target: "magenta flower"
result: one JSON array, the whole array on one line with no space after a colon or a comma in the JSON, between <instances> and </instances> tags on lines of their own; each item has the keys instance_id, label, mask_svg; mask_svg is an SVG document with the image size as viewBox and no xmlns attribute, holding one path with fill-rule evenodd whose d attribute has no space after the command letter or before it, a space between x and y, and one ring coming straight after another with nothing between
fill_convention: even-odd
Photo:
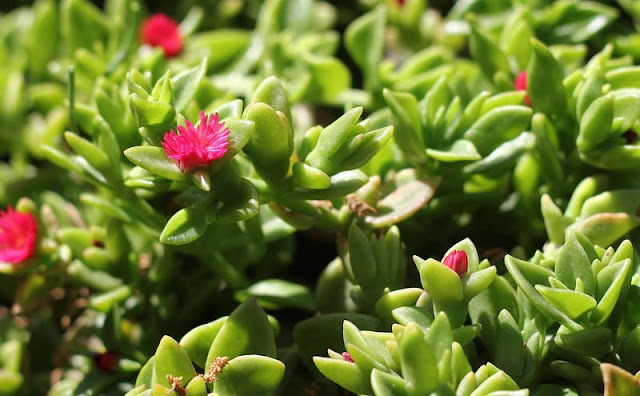
<instances>
[{"instance_id":1,"label":"magenta flower","mask_svg":"<svg viewBox=\"0 0 640 396\"><path fill-rule=\"evenodd\" d=\"M166 57L168 58L177 56L181 51L183 46L181 34L177 23L166 15L162 13L157 13L150 17L144 21L141 29L142 41L146 44L157 47L162 47Z\"/></svg>"},{"instance_id":2,"label":"magenta flower","mask_svg":"<svg viewBox=\"0 0 640 396\"><path fill-rule=\"evenodd\" d=\"M35 250L38 231L37 219L31 214L16 212L10 205L5 212L0 211L0 262L15 264L19 263L29 258L33 255Z\"/></svg>"},{"instance_id":3,"label":"magenta flower","mask_svg":"<svg viewBox=\"0 0 640 396\"><path fill-rule=\"evenodd\" d=\"M514 87L516 90L523 91L527 91L527 71L523 71L519 73L514 82ZM524 101L527 106L531 106L532 104L531 100L528 94L524 97Z\"/></svg>"},{"instance_id":4,"label":"magenta flower","mask_svg":"<svg viewBox=\"0 0 640 396\"><path fill-rule=\"evenodd\" d=\"M178 126L179 135L172 130L166 133L161 143L168 157L174 160L182 171L186 172L194 169L206 167L216 160L224 156L227 151L229 143L229 129L224 127L224 123L220 123L218 114L206 116L203 111L200 114L200 122L196 129L190 121L186 121L186 127Z\"/></svg>"},{"instance_id":5,"label":"magenta flower","mask_svg":"<svg viewBox=\"0 0 640 396\"><path fill-rule=\"evenodd\" d=\"M447 255L444 260L443 264L457 273L460 277L467 273L468 267L468 261L467 256L465 251L460 250L456 250Z\"/></svg>"}]
</instances>

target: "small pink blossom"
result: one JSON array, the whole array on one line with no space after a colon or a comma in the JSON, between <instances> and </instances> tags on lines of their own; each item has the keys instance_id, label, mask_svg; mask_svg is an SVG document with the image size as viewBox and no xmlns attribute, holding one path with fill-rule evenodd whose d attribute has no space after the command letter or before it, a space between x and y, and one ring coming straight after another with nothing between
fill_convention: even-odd
<instances>
[{"instance_id":1,"label":"small pink blossom","mask_svg":"<svg viewBox=\"0 0 640 396\"><path fill-rule=\"evenodd\" d=\"M355 363L353 359L349 353L348 352L344 352L341 354L344 360L351 363Z\"/></svg>"},{"instance_id":2,"label":"small pink blossom","mask_svg":"<svg viewBox=\"0 0 640 396\"><path fill-rule=\"evenodd\" d=\"M181 34L177 23L166 15L162 13L158 13L153 15L144 21L142 27L142 39L145 44L157 47L162 47L167 58L174 57L178 55L181 51L183 46Z\"/></svg>"},{"instance_id":3,"label":"small pink blossom","mask_svg":"<svg viewBox=\"0 0 640 396\"><path fill-rule=\"evenodd\" d=\"M220 123L218 114L208 116L203 112L200 113L200 122L196 128L188 119L185 123L186 127L178 126L179 135L172 130L166 133L161 143L168 157L174 160L182 171L188 171L193 169L206 167L216 160L224 156L227 151L229 143L229 129L224 127L224 123Z\"/></svg>"},{"instance_id":4,"label":"small pink blossom","mask_svg":"<svg viewBox=\"0 0 640 396\"><path fill-rule=\"evenodd\" d=\"M450 253L444 260L443 264L457 273L460 277L467 273L468 267L468 261L466 252L461 250L457 250Z\"/></svg>"},{"instance_id":5,"label":"small pink blossom","mask_svg":"<svg viewBox=\"0 0 640 396\"><path fill-rule=\"evenodd\" d=\"M517 90L526 92L528 87L527 86L527 71L523 71L518 74L518 75L515 80L514 84L514 88ZM528 94L527 94L524 99L525 104L531 107L532 103Z\"/></svg>"},{"instance_id":6,"label":"small pink blossom","mask_svg":"<svg viewBox=\"0 0 640 396\"><path fill-rule=\"evenodd\" d=\"M5 212L0 211L0 262L15 264L19 263L29 258L33 255L35 250L38 231L37 219L31 214L16 212L10 205Z\"/></svg>"}]
</instances>

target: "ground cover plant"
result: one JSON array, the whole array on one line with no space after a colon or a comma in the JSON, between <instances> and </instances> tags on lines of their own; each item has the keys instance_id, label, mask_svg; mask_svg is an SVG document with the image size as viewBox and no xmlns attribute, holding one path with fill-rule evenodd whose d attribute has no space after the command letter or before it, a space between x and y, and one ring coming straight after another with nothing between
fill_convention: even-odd
<instances>
[{"instance_id":1,"label":"ground cover plant","mask_svg":"<svg viewBox=\"0 0 640 396\"><path fill-rule=\"evenodd\" d=\"M128 0L40 0L0 4L0 395L176 395L180 396L337 395L413 396L640 395L640 141L640 6L634 0L432 0L190 0L181 2Z\"/></svg>"}]
</instances>

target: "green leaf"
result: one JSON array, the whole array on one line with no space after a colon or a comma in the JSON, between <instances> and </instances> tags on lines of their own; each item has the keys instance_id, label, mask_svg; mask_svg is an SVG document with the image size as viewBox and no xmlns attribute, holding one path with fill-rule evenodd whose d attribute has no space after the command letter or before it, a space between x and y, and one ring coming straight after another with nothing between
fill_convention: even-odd
<instances>
[{"instance_id":1,"label":"green leaf","mask_svg":"<svg viewBox=\"0 0 640 396\"><path fill-rule=\"evenodd\" d=\"M622 362L625 367L639 367L640 363L640 327L636 327L624 337L620 346L617 350L620 356Z\"/></svg>"},{"instance_id":2,"label":"green leaf","mask_svg":"<svg viewBox=\"0 0 640 396\"><path fill-rule=\"evenodd\" d=\"M242 115L243 107L243 103L242 99L237 99L232 101L224 103L214 108L209 112L215 114L216 112L219 116L220 120L225 121L225 124L228 128L226 122L232 119L239 119Z\"/></svg>"},{"instance_id":3,"label":"green leaf","mask_svg":"<svg viewBox=\"0 0 640 396\"><path fill-rule=\"evenodd\" d=\"M584 293L593 296L595 293L595 281L591 267L591 263L584 249L577 239L575 233L569 233L566 242L560 250L556 259L555 272L557 278L570 289L575 289L577 277L581 279L584 287Z\"/></svg>"},{"instance_id":4,"label":"green leaf","mask_svg":"<svg viewBox=\"0 0 640 396\"><path fill-rule=\"evenodd\" d=\"M260 207L260 203L258 197L258 193L254 185L246 179L241 178L238 189L235 193L232 200L223 203L216 213L216 220L220 222L232 223L249 219L254 217L259 213Z\"/></svg>"},{"instance_id":5,"label":"green leaf","mask_svg":"<svg viewBox=\"0 0 640 396\"><path fill-rule=\"evenodd\" d=\"M139 372L135 383L135 387L143 386L150 387L152 386L154 375L155 356L152 356L142 367Z\"/></svg>"},{"instance_id":6,"label":"green leaf","mask_svg":"<svg viewBox=\"0 0 640 396\"><path fill-rule=\"evenodd\" d=\"M392 310L392 314L394 319L399 323L403 325L407 325L410 323L414 323L421 327L425 332L429 327L434 319L430 311L422 307L409 306L400 307Z\"/></svg>"},{"instance_id":7,"label":"green leaf","mask_svg":"<svg viewBox=\"0 0 640 396\"><path fill-rule=\"evenodd\" d=\"M585 356L601 359L613 350L613 335L610 329L602 327L597 327L575 332L566 331L563 327L560 329L554 338L554 342L559 346Z\"/></svg>"},{"instance_id":8,"label":"green leaf","mask_svg":"<svg viewBox=\"0 0 640 396\"><path fill-rule=\"evenodd\" d=\"M164 336L161 340L156 351L153 369L153 384L158 384L170 388L170 384L167 378L167 374L176 377L182 377L183 383L187 383L197 374L188 355L172 337Z\"/></svg>"},{"instance_id":9,"label":"green leaf","mask_svg":"<svg viewBox=\"0 0 640 396\"><path fill-rule=\"evenodd\" d=\"M408 93L394 92L385 89L383 92L384 99L391 110L396 121L395 128L394 139L398 147L402 150L408 161L416 166L425 164L427 158L425 154L425 145L421 120L418 107L418 102L413 94Z\"/></svg>"},{"instance_id":10,"label":"green leaf","mask_svg":"<svg viewBox=\"0 0 640 396\"><path fill-rule=\"evenodd\" d=\"M247 49L249 45L251 37L251 31L236 29L223 28L209 31L199 32L197 34L191 35L185 43L185 51L193 52L199 54L206 51L208 55L208 70L220 70L228 65L243 54Z\"/></svg>"},{"instance_id":11,"label":"green leaf","mask_svg":"<svg viewBox=\"0 0 640 396\"><path fill-rule=\"evenodd\" d=\"M322 355L326 354L327 349L331 349L341 351L345 350L343 339L343 323L346 321L353 323L359 328L373 330L378 328L380 321L375 317L358 313L328 313L298 322L294 329L293 334L296 346L303 361L310 361L314 355Z\"/></svg>"},{"instance_id":12,"label":"green leaf","mask_svg":"<svg viewBox=\"0 0 640 396\"><path fill-rule=\"evenodd\" d=\"M60 8L61 21L60 24L62 35L70 53L74 53L77 48L83 48L90 49L94 48L95 43L102 43L107 36L109 29L107 21L99 9L89 1L85 0L66 0L61 3Z\"/></svg>"},{"instance_id":13,"label":"green leaf","mask_svg":"<svg viewBox=\"0 0 640 396\"><path fill-rule=\"evenodd\" d=\"M89 302L90 307L98 312L106 313L110 311L113 306L125 300L131 296L132 292L131 288L127 285L123 285L119 287L101 294L94 294L90 297Z\"/></svg>"},{"instance_id":14,"label":"green leaf","mask_svg":"<svg viewBox=\"0 0 640 396\"><path fill-rule=\"evenodd\" d=\"M176 112L182 112L188 105L194 96L202 78L205 76L207 69L207 57L204 57L198 66L185 70L173 77L172 80L174 100L174 107Z\"/></svg>"},{"instance_id":15,"label":"green leaf","mask_svg":"<svg viewBox=\"0 0 640 396\"><path fill-rule=\"evenodd\" d=\"M261 82L255 90L250 103L264 103L270 106L275 110L284 114L289 122L290 124L292 120L291 114L286 92L280 80L277 77L271 76Z\"/></svg>"},{"instance_id":16,"label":"green leaf","mask_svg":"<svg viewBox=\"0 0 640 396\"><path fill-rule=\"evenodd\" d=\"M364 70L365 80L365 88L370 89L376 86L378 82L378 67L383 58L384 46L384 38L387 15L386 8L381 5L370 12L360 17L351 23L347 28L344 35L344 40L347 50L358 66Z\"/></svg>"},{"instance_id":17,"label":"green leaf","mask_svg":"<svg viewBox=\"0 0 640 396\"><path fill-rule=\"evenodd\" d=\"M188 384L185 389L185 396L208 396L208 391L206 383L203 377L197 376L191 380Z\"/></svg>"},{"instance_id":18,"label":"green leaf","mask_svg":"<svg viewBox=\"0 0 640 396\"><path fill-rule=\"evenodd\" d=\"M541 42L532 38L533 53L527 68L527 84L528 92L535 110L544 113L553 122L566 119L568 111L566 96L563 83L564 75L562 66L554 57L546 46Z\"/></svg>"},{"instance_id":19,"label":"green leaf","mask_svg":"<svg viewBox=\"0 0 640 396\"><path fill-rule=\"evenodd\" d=\"M591 216L579 222L575 223L572 227L581 233L596 245L603 246L610 246L640 224L640 218L626 213L599 213Z\"/></svg>"},{"instance_id":20,"label":"green leaf","mask_svg":"<svg viewBox=\"0 0 640 396\"><path fill-rule=\"evenodd\" d=\"M176 112L173 106L167 103L142 99L135 93L130 96L130 107L135 116L138 125L146 127L160 125L160 126L172 124L175 120Z\"/></svg>"},{"instance_id":21,"label":"green leaf","mask_svg":"<svg viewBox=\"0 0 640 396\"><path fill-rule=\"evenodd\" d=\"M580 122L580 130L576 144L581 153L589 153L604 143L609 138L614 114L614 106L613 108L614 96L610 94L594 100L585 112Z\"/></svg>"},{"instance_id":22,"label":"green leaf","mask_svg":"<svg viewBox=\"0 0 640 396\"><path fill-rule=\"evenodd\" d=\"M375 396L410 396L406 388L405 382L401 377L384 372L377 369L373 369L371 375L371 385Z\"/></svg>"},{"instance_id":23,"label":"green leaf","mask_svg":"<svg viewBox=\"0 0 640 396\"><path fill-rule=\"evenodd\" d=\"M582 326L575 322L563 312L553 306L548 302L536 291L534 287L524 275L521 270L521 267L531 266L531 264L508 255L505 258L505 264L508 271L516 283L522 290L525 295L529 300L540 312L558 322L575 331L581 330Z\"/></svg>"},{"instance_id":24,"label":"green leaf","mask_svg":"<svg viewBox=\"0 0 640 396\"><path fill-rule=\"evenodd\" d=\"M492 80L495 73L499 71L510 73L510 69L508 60L506 56L494 41L484 32L477 28L477 23L470 23L471 27L470 43L469 44L472 56L480 66L487 79Z\"/></svg>"},{"instance_id":25,"label":"green leaf","mask_svg":"<svg viewBox=\"0 0 640 396\"><path fill-rule=\"evenodd\" d=\"M532 110L524 106L504 106L492 110L480 117L466 132L464 137L473 143L481 155L485 156L501 144L515 138L523 132L529 125L532 114Z\"/></svg>"},{"instance_id":26,"label":"green leaf","mask_svg":"<svg viewBox=\"0 0 640 396\"><path fill-rule=\"evenodd\" d=\"M626 284L629 280L628 275L631 270L631 259L625 259L624 261L610 264L598 273L597 278L597 284L596 293L600 298L596 307L593 311L590 318L592 323L596 325L602 324L609 316L618 302L618 298Z\"/></svg>"},{"instance_id":27,"label":"green leaf","mask_svg":"<svg viewBox=\"0 0 640 396\"><path fill-rule=\"evenodd\" d=\"M576 114L578 119L582 119L585 112L592 103L595 100L602 96L603 92L604 79L599 71L594 71L582 84L577 94L578 94L576 105Z\"/></svg>"},{"instance_id":28,"label":"green leaf","mask_svg":"<svg viewBox=\"0 0 640 396\"><path fill-rule=\"evenodd\" d=\"M355 136L349 143L347 147L348 155L340 162L340 170L349 170L359 168L367 164L387 143L391 139L394 130L392 126L389 126Z\"/></svg>"},{"instance_id":29,"label":"green leaf","mask_svg":"<svg viewBox=\"0 0 640 396\"><path fill-rule=\"evenodd\" d=\"M402 337L399 341L399 350L403 376L411 394L429 394L437 388L438 384L438 370L436 356L425 339L423 331L416 324L409 324L403 331Z\"/></svg>"},{"instance_id":30,"label":"green leaf","mask_svg":"<svg viewBox=\"0 0 640 396\"><path fill-rule=\"evenodd\" d=\"M216 357L221 357L225 356L231 359L241 355L256 354L272 357L276 356L276 349L273 332L266 314L258 304L256 300L252 298L247 300L235 309L227 319L215 338L212 344L207 357L206 367L209 367Z\"/></svg>"},{"instance_id":31,"label":"green leaf","mask_svg":"<svg viewBox=\"0 0 640 396\"><path fill-rule=\"evenodd\" d=\"M454 162L478 160L482 158L471 141L462 139L454 142L452 146L445 150L426 149L426 153L431 157L442 162Z\"/></svg>"},{"instance_id":32,"label":"green leaf","mask_svg":"<svg viewBox=\"0 0 640 396\"><path fill-rule=\"evenodd\" d=\"M205 232L208 224L207 219L210 209L206 207L212 204L208 202L194 204L175 213L166 224L160 236L160 242L173 245L183 245L192 242L200 237Z\"/></svg>"},{"instance_id":33,"label":"green leaf","mask_svg":"<svg viewBox=\"0 0 640 396\"><path fill-rule=\"evenodd\" d=\"M186 180L185 174L180 169L175 162L167 157L164 148L152 146L134 146L124 151L125 156L134 164L154 174L171 180L181 181Z\"/></svg>"},{"instance_id":34,"label":"green leaf","mask_svg":"<svg viewBox=\"0 0 640 396\"><path fill-rule=\"evenodd\" d=\"M285 176L289 168L289 158L292 148L292 132L290 127L278 114L275 109L264 103L251 103L245 110L244 114L244 118L255 123L255 127L254 132L249 141L243 149L251 159L259 174L271 183L279 183Z\"/></svg>"},{"instance_id":35,"label":"green leaf","mask_svg":"<svg viewBox=\"0 0 640 396\"><path fill-rule=\"evenodd\" d=\"M554 306L567 314L571 319L576 319L596 307L596 301L594 298L587 294L571 290L565 290L552 288L541 285L535 285L536 290L550 303Z\"/></svg>"},{"instance_id":36,"label":"green leaf","mask_svg":"<svg viewBox=\"0 0 640 396\"><path fill-rule=\"evenodd\" d=\"M435 317L434 320L426 333L425 338L435 357L438 362L442 361L445 354L450 352L452 341L453 343L451 324L447 316L444 312L438 312Z\"/></svg>"},{"instance_id":37,"label":"green leaf","mask_svg":"<svg viewBox=\"0 0 640 396\"><path fill-rule=\"evenodd\" d=\"M351 87L351 75L349 69L338 59L331 57L307 55L302 58L308 67L311 74L310 84L307 89L305 97L325 102L332 102L338 95Z\"/></svg>"},{"instance_id":38,"label":"green leaf","mask_svg":"<svg viewBox=\"0 0 640 396\"><path fill-rule=\"evenodd\" d=\"M607 191L590 198L585 201L580 214L580 218L587 218L592 215L600 213L607 213L624 212L635 215L640 207L640 189L626 189L624 190L619 190Z\"/></svg>"},{"instance_id":39,"label":"green leaf","mask_svg":"<svg viewBox=\"0 0 640 396\"><path fill-rule=\"evenodd\" d=\"M327 358L315 356L313 358L314 364L323 375L347 390L359 394L371 394L372 390L368 374L359 368L356 364L340 359Z\"/></svg>"},{"instance_id":40,"label":"green leaf","mask_svg":"<svg viewBox=\"0 0 640 396\"><path fill-rule=\"evenodd\" d=\"M561 164L557 147L558 134L554 127L542 113L537 113L532 116L531 129L535 137L535 144L539 158L539 162L542 175L549 183L552 188L556 189L560 189L564 182L565 172Z\"/></svg>"},{"instance_id":41,"label":"green leaf","mask_svg":"<svg viewBox=\"0 0 640 396\"><path fill-rule=\"evenodd\" d=\"M315 306L313 297L309 289L302 285L279 279L267 279L255 283L245 290L236 293L236 298L243 300L249 297L256 297L262 306L273 309L295 307L313 311Z\"/></svg>"},{"instance_id":42,"label":"green leaf","mask_svg":"<svg viewBox=\"0 0 640 396\"><path fill-rule=\"evenodd\" d=\"M331 187L322 190L302 189L296 189L288 193L287 196L296 199L308 199L312 200L333 199L346 196L346 195L354 192L367 183L369 179L365 173L360 170L349 170L335 174L330 178L331 182Z\"/></svg>"},{"instance_id":43,"label":"green leaf","mask_svg":"<svg viewBox=\"0 0 640 396\"><path fill-rule=\"evenodd\" d=\"M578 217L581 211L582 206L586 200L595 195L606 187L608 180L605 176L600 176L598 177L588 177L584 179L576 186L565 211L565 216L570 219L574 219Z\"/></svg>"},{"instance_id":44,"label":"green leaf","mask_svg":"<svg viewBox=\"0 0 640 396\"><path fill-rule=\"evenodd\" d=\"M425 261L417 256L413 257L419 271L422 284L425 291L436 301L461 301L464 295L461 281L457 273L443 264L430 258Z\"/></svg>"},{"instance_id":45,"label":"green leaf","mask_svg":"<svg viewBox=\"0 0 640 396\"><path fill-rule=\"evenodd\" d=\"M547 7L541 19L542 24L538 28L545 39L549 41L579 43L587 40L598 34L616 19L618 15L617 10L604 4L600 4L594 1L581 1L577 2L570 1L566 2L553 3L553 6Z\"/></svg>"},{"instance_id":46,"label":"green leaf","mask_svg":"<svg viewBox=\"0 0 640 396\"><path fill-rule=\"evenodd\" d=\"M390 325L395 323L393 311L400 307L409 307L414 306L423 292L423 290L419 288L405 288L403 289L395 290L385 294L379 298L375 305L375 311L378 317Z\"/></svg>"},{"instance_id":47,"label":"green leaf","mask_svg":"<svg viewBox=\"0 0 640 396\"><path fill-rule=\"evenodd\" d=\"M520 328L511 314L508 310L502 310L498 316L498 325L496 329L496 337L500 345L495 349L493 361L497 366L502 368L508 375L517 377L521 375L524 368L525 358L523 343L523 339Z\"/></svg>"},{"instance_id":48,"label":"green leaf","mask_svg":"<svg viewBox=\"0 0 640 396\"><path fill-rule=\"evenodd\" d=\"M564 217L560 209L555 204L548 194L544 194L541 199L541 203L542 213L546 230L550 241L558 246L563 244L565 239L565 231L566 225Z\"/></svg>"},{"instance_id":49,"label":"green leaf","mask_svg":"<svg viewBox=\"0 0 640 396\"><path fill-rule=\"evenodd\" d=\"M292 172L292 176L293 182L296 187L311 189L325 189L331 187L331 179L327 174L316 168L309 166L302 162L293 163Z\"/></svg>"},{"instance_id":50,"label":"green leaf","mask_svg":"<svg viewBox=\"0 0 640 396\"><path fill-rule=\"evenodd\" d=\"M88 163L102 173L109 174L112 168L110 160L104 152L94 144L72 132L65 132L64 135L66 141L75 151L86 159Z\"/></svg>"},{"instance_id":51,"label":"green leaf","mask_svg":"<svg viewBox=\"0 0 640 396\"><path fill-rule=\"evenodd\" d=\"M220 395L229 396L243 396L247 395L264 396L268 396L273 394L279 385L284 375L285 367L283 363L275 359L268 357L256 355L245 355L231 359L218 376L214 386L214 391Z\"/></svg>"},{"instance_id":52,"label":"green leaf","mask_svg":"<svg viewBox=\"0 0 640 396\"><path fill-rule=\"evenodd\" d=\"M497 272L496 267L492 266L478 271L470 272L461 278L465 298L467 301L474 297L486 289L495 280Z\"/></svg>"},{"instance_id":53,"label":"green leaf","mask_svg":"<svg viewBox=\"0 0 640 396\"><path fill-rule=\"evenodd\" d=\"M341 148L345 147L354 136L352 132L363 111L362 107L356 107L345 114L323 129L314 148L307 156L305 160L307 164L319 169L330 175L332 175L339 171L339 163L335 163L335 157L337 153L339 154Z\"/></svg>"},{"instance_id":54,"label":"green leaf","mask_svg":"<svg viewBox=\"0 0 640 396\"><path fill-rule=\"evenodd\" d=\"M377 263L374 253L374 242L370 241L364 232L353 222L348 231L349 262L349 266L354 277L355 283L365 287L375 280L378 265L383 265L383 263Z\"/></svg>"},{"instance_id":55,"label":"green leaf","mask_svg":"<svg viewBox=\"0 0 640 396\"><path fill-rule=\"evenodd\" d=\"M187 352L191 360L200 367L207 370L206 361L209 350L215 338L227 319L227 315L212 322L195 327L183 336L179 343L183 349Z\"/></svg>"}]
</instances>

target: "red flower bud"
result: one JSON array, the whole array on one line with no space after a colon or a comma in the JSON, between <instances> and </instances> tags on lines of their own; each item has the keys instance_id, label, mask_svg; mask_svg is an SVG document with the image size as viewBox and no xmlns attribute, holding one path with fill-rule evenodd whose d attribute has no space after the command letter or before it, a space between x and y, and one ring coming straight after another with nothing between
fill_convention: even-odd
<instances>
[{"instance_id":1,"label":"red flower bud","mask_svg":"<svg viewBox=\"0 0 640 396\"><path fill-rule=\"evenodd\" d=\"M182 49L182 37L176 22L163 13L157 13L145 20L142 26L142 39L145 44L157 47L162 47L167 58L178 56Z\"/></svg>"},{"instance_id":2,"label":"red flower bud","mask_svg":"<svg viewBox=\"0 0 640 396\"><path fill-rule=\"evenodd\" d=\"M625 139L627 144L631 144L635 143L638 139L638 136L636 132L630 129L626 131L621 135L624 139Z\"/></svg>"},{"instance_id":3,"label":"red flower bud","mask_svg":"<svg viewBox=\"0 0 640 396\"><path fill-rule=\"evenodd\" d=\"M518 75L515 80L514 84L514 88L517 90L522 91L527 91L527 71L523 71L518 74ZM529 95L525 95L524 101L526 105L531 106L532 104Z\"/></svg>"},{"instance_id":4,"label":"red flower bud","mask_svg":"<svg viewBox=\"0 0 640 396\"><path fill-rule=\"evenodd\" d=\"M354 361L350 354L348 352L344 352L341 354L344 360L348 362L354 363Z\"/></svg>"},{"instance_id":5,"label":"red flower bud","mask_svg":"<svg viewBox=\"0 0 640 396\"><path fill-rule=\"evenodd\" d=\"M119 356L116 353L107 351L108 352L99 353L95 354L93 358L94 363L98 369L104 372L113 372L116 368L119 360Z\"/></svg>"},{"instance_id":6,"label":"red flower bud","mask_svg":"<svg viewBox=\"0 0 640 396\"><path fill-rule=\"evenodd\" d=\"M457 273L461 277L467 272L468 268L468 261L466 252L461 250L456 250L447 255L444 260L443 264Z\"/></svg>"}]
</instances>

